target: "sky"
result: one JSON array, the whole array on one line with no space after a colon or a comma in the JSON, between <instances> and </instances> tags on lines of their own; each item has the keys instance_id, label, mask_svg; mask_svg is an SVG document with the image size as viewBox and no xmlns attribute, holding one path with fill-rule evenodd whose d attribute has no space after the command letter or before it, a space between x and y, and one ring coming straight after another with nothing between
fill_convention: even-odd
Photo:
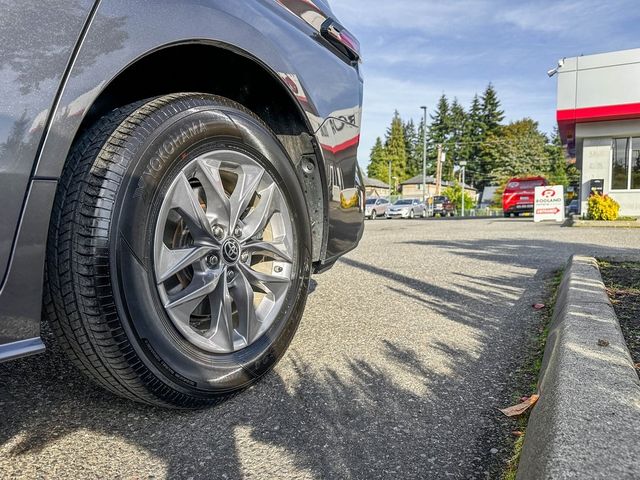
<instances>
[{"instance_id":1,"label":"sky","mask_svg":"<svg viewBox=\"0 0 640 480\"><path fill-rule=\"evenodd\" d=\"M551 132L555 125L556 81L545 74L562 58L640 47L640 0L329 0L335 15L360 41L363 55L364 99L359 163L366 168L370 150L378 136L383 137L395 110L406 120L413 117L416 122L422 117L420 106L425 105L432 111L439 97L444 93L451 99L456 98L466 107L475 93L481 94L489 82L493 83L500 97L507 121L528 117L538 121L543 132Z\"/></svg>"}]
</instances>

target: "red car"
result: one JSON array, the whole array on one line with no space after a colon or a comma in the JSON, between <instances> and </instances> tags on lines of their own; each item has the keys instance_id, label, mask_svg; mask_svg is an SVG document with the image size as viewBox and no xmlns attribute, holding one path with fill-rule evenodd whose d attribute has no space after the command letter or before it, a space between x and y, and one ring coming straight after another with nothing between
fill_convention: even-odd
<instances>
[{"instance_id":1,"label":"red car","mask_svg":"<svg viewBox=\"0 0 640 480\"><path fill-rule=\"evenodd\" d=\"M518 216L522 213L533 213L534 209L534 203L535 187L548 185L547 180L543 177L528 177L526 178L514 178L510 179L505 188L502 199L503 201L503 212L505 217L510 217L511 215Z\"/></svg>"}]
</instances>

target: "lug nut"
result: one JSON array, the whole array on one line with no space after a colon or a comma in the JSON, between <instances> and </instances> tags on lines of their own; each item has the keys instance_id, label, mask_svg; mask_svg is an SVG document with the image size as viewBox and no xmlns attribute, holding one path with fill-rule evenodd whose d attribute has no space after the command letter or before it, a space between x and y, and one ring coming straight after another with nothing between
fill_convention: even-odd
<instances>
[{"instance_id":1,"label":"lug nut","mask_svg":"<svg viewBox=\"0 0 640 480\"><path fill-rule=\"evenodd\" d=\"M275 270L276 273L281 273L283 270L284 269L280 266L275 266L274 270Z\"/></svg>"},{"instance_id":2,"label":"lug nut","mask_svg":"<svg viewBox=\"0 0 640 480\"><path fill-rule=\"evenodd\" d=\"M235 276L235 272L232 270L228 270L227 275L227 279L228 281L232 281L233 280Z\"/></svg>"},{"instance_id":3,"label":"lug nut","mask_svg":"<svg viewBox=\"0 0 640 480\"><path fill-rule=\"evenodd\" d=\"M218 257L214 254L209 254L206 259L207 266L211 268L213 268L217 266L219 262L219 261Z\"/></svg>"},{"instance_id":4,"label":"lug nut","mask_svg":"<svg viewBox=\"0 0 640 480\"><path fill-rule=\"evenodd\" d=\"M234 231L234 235L238 238L240 238L242 235L242 229L240 227L236 227Z\"/></svg>"},{"instance_id":5,"label":"lug nut","mask_svg":"<svg viewBox=\"0 0 640 480\"><path fill-rule=\"evenodd\" d=\"M247 263L249 259L249 255L247 251L243 251L241 254L241 260L243 263Z\"/></svg>"},{"instance_id":6,"label":"lug nut","mask_svg":"<svg viewBox=\"0 0 640 480\"><path fill-rule=\"evenodd\" d=\"M222 237L224 232L222 227L218 226L220 225L215 225L213 228L213 233L216 238L218 238Z\"/></svg>"}]
</instances>

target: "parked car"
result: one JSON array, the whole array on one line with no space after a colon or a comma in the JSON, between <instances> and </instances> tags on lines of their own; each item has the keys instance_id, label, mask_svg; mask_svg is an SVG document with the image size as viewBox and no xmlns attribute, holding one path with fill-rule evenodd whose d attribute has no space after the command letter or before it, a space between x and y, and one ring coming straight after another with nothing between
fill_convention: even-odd
<instances>
[{"instance_id":1,"label":"parked car","mask_svg":"<svg viewBox=\"0 0 640 480\"><path fill-rule=\"evenodd\" d=\"M373 220L380 216L384 216L386 212L389 205L389 200L382 198L367 198L365 205L365 218L369 218Z\"/></svg>"},{"instance_id":2,"label":"parked car","mask_svg":"<svg viewBox=\"0 0 640 480\"><path fill-rule=\"evenodd\" d=\"M447 196L440 195L432 197L432 206L433 204L432 215L434 216L438 215L443 216L454 216L456 212L455 206Z\"/></svg>"},{"instance_id":3,"label":"parked car","mask_svg":"<svg viewBox=\"0 0 640 480\"><path fill-rule=\"evenodd\" d=\"M574 199L570 201L570 203L566 206L566 210L565 214L568 218L568 216L577 215L579 214L580 207L578 199Z\"/></svg>"},{"instance_id":4,"label":"parked car","mask_svg":"<svg viewBox=\"0 0 640 480\"><path fill-rule=\"evenodd\" d=\"M283 356L303 315L311 273L325 270L358 244L363 232L364 198L363 179L357 163L362 91L358 42L337 20L325 0L230 1L226 0L159 2L152 9L147 2L59 0L54 8L35 0L9 0L0 5L0 30L9 41L1 44L4 73L0 78L0 90L7 101L0 102L0 220L0 362L44 351L39 332L42 312L71 361L98 384L130 399L166 407L195 408L212 404L260 379ZM324 176L335 167L338 179L329 184Z\"/></svg>"},{"instance_id":5,"label":"parked car","mask_svg":"<svg viewBox=\"0 0 640 480\"><path fill-rule=\"evenodd\" d=\"M543 177L528 177L526 178L513 178L508 181L502 196L503 202L503 211L504 217L517 216L526 213L533 213L534 209L535 187L548 185L547 180Z\"/></svg>"},{"instance_id":6,"label":"parked car","mask_svg":"<svg viewBox=\"0 0 640 480\"><path fill-rule=\"evenodd\" d=\"M396 218L408 218L412 219L419 216L426 217L426 205L417 199L399 199L392 205L387 208L385 216L387 219Z\"/></svg>"}]
</instances>

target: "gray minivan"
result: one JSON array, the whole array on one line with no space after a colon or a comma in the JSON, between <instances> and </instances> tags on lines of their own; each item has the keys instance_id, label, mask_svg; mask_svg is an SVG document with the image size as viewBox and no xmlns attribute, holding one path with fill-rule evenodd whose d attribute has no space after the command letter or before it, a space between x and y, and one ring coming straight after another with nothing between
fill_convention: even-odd
<instances>
[{"instance_id":1,"label":"gray minivan","mask_svg":"<svg viewBox=\"0 0 640 480\"><path fill-rule=\"evenodd\" d=\"M304 311L310 275L330 268L340 256L357 246L363 231L364 190L357 162L362 92L358 41L336 20L326 0L181 1L11 0L0 5L0 327L0 362L44 351L39 325L43 314L61 345L78 369L112 392L149 404L187 408L209 405L257 380L273 367L289 345ZM328 170L340 170L341 190L357 192L347 205L331 194Z\"/></svg>"}]
</instances>

